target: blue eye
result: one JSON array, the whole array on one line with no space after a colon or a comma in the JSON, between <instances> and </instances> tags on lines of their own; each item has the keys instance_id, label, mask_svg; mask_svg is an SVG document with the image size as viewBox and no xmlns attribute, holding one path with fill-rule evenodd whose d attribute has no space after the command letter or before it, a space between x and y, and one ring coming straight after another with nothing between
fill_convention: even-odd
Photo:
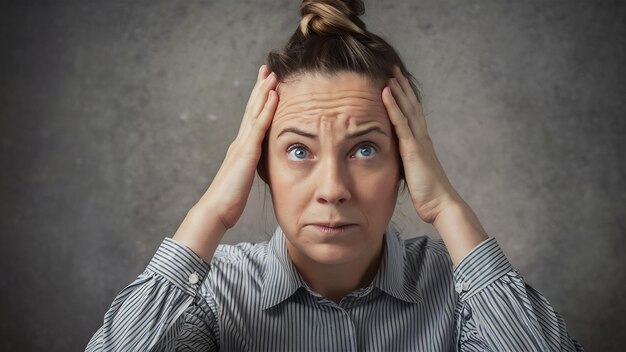
<instances>
[{"instance_id":1,"label":"blue eye","mask_svg":"<svg viewBox=\"0 0 626 352\"><path fill-rule=\"evenodd\" d=\"M363 144L365 145L360 146L355 154L357 157L368 158L369 158L376 154L376 150L373 146L368 144ZM361 156L357 155L361 153Z\"/></svg>"},{"instance_id":2,"label":"blue eye","mask_svg":"<svg viewBox=\"0 0 626 352\"><path fill-rule=\"evenodd\" d=\"M288 148L288 158L291 160L302 160L308 157L308 151L301 145L293 145Z\"/></svg>"}]
</instances>

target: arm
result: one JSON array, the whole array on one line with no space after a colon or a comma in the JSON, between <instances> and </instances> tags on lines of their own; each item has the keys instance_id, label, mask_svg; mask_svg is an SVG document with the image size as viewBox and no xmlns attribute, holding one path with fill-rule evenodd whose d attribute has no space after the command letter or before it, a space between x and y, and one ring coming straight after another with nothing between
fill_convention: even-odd
<instances>
[{"instance_id":1,"label":"arm","mask_svg":"<svg viewBox=\"0 0 626 352\"><path fill-rule=\"evenodd\" d=\"M525 282L519 273L512 267L495 239L487 237L475 214L466 203L458 203L441 212L433 224L441 235L453 261L455 287L460 296L456 309L457 339L461 351L487 350L492 351L583 351L583 347L568 334L564 320L553 308L546 298Z\"/></svg>"},{"instance_id":2,"label":"arm","mask_svg":"<svg viewBox=\"0 0 626 352\"><path fill-rule=\"evenodd\" d=\"M211 294L199 295L200 288L208 273L213 255L226 231L235 224L243 212L260 158L263 138L272 120L278 101L276 92L277 78L264 64L260 69L243 118L238 135L229 147L225 159L208 189L194 207L190 210L172 239L166 238L142 275L118 294L104 318L104 324L95 334L87 346L87 351L164 351L181 350L208 351L217 350L219 337L216 306Z\"/></svg>"},{"instance_id":3,"label":"arm","mask_svg":"<svg viewBox=\"0 0 626 352\"><path fill-rule=\"evenodd\" d=\"M472 250L481 243L489 238L474 212L465 202L460 201L450 202L450 205L442 207L442 209L435 218L432 224L442 237L453 262L454 267L458 266L461 260Z\"/></svg>"},{"instance_id":4,"label":"arm","mask_svg":"<svg viewBox=\"0 0 626 352\"><path fill-rule=\"evenodd\" d=\"M394 76L382 92L382 99L398 138L400 155L404 166L405 178L411 194L412 201L418 215L425 222L433 224L442 237L453 262L455 286L460 297L456 312L459 345L463 351L489 350L502 351L569 351L582 350L581 346L567 334L564 321L545 298L530 286L526 285L520 275L511 266L495 241L489 238L473 211L462 199L451 184L436 155L420 103L409 81L397 65L393 70Z\"/></svg>"},{"instance_id":5,"label":"arm","mask_svg":"<svg viewBox=\"0 0 626 352\"><path fill-rule=\"evenodd\" d=\"M218 327L216 315L217 310L212 300L207 300L198 293L211 267L187 247L169 238L165 238L145 271L132 283L120 292L105 315L103 324L89 341L85 351L183 351L191 349L195 351L218 351Z\"/></svg>"}]
</instances>

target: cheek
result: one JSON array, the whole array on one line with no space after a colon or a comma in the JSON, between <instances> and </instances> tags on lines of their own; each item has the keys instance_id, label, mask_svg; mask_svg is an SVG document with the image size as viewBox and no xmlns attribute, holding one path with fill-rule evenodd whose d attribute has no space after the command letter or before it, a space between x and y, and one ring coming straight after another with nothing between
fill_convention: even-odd
<instances>
[{"instance_id":1,"label":"cheek","mask_svg":"<svg viewBox=\"0 0 626 352\"><path fill-rule=\"evenodd\" d=\"M289 218L293 218L292 214L296 214L302 211L303 204L306 204L309 194L305 185L305 175L301 175L298 171L287 167L274 157L269 156L268 165L269 186L275 212L277 217Z\"/></svg>"},{"instance_id":2,"label":"cheek","mask_svg":"<svg viewBox=\"0 0 626 352\"><path fill-rule=\"evenodd\" d=\"M374 171L370 170L368 175L360 177L358 175L354 178L357 191L360 199L367 203L369 207L374 209L379 212L382 205L386 209L391 206L395 206L397 198L399 185L400 183L398 165L394 162L390 162L378 170Z\"/></svg>"},{"instance_id":3,"label":"cheek","mask_svg":"<svg viewBox=\"0 0 626 352\"><path fill-rule=\"evenodd\" d=\"M378 203L383 202L387 203L392 200L394 203L397 196L397 191L399 184L397 178L398 172L393 173L386 173L383 175L376 175L376 177L366 178L362 178L357 181L360 197L362 199L367 199L370 203L374 203L374 207Z\"/></svg>"}]
</instances>

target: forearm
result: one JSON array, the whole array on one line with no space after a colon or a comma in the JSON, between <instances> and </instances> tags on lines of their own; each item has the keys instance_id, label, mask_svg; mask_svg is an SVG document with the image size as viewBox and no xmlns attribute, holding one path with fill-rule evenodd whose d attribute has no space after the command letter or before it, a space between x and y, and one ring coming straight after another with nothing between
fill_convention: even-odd
<instances>
[{"instance_id":1,"label":"forearm","mask_svg":"<svg viewBox=\"0 0 626 352\"><path fill-rule=\"evenodd\" d=\"M199 292L210 270L209 264L203 262L188 248L166 237L142 274L116 296L104 317L103 324L89 341L85 351L173 351L177 342L182 346L195 344L200 341L208 348L214 348L217 334L214 328L216 324L215 311L207 305L206 297Z\"/></svg>"},{"instance_id":2,"label":"forearm","mask_svg":"<svg viewBox=\"0 0 626 352\"><path fill-rule=\"evenodd\" d=\"M516 270L510 264L494 238L488 241L489 237L471 207L463 199L448 204L437 216L433 224L444 241L454 265L455 288L459 294L459 314L457 323L461 325L461 351L484 350L486 344L496 351L528 351L532 350L551 351L583 351L582 346L569 335L564 320L553 308L546 298L525 282ZM468 257L467 255L479 245L482 245Z\"/></svg>"},{"instance_id":3,"label":"forearm","mask_svg":"<svg viewBox=\"0 0 626 352\"><path fill-rule=\"evenodd\" d=\"M479 245L454 269L455 290L460 294L455 311L460 351L583 351L582 346L569 335L564 319L553 307L547 299L525 281L517 270L511 265L494 237L490 237Z\"/></svg>"},{"instance_id":4,"label":"forearm","mask_svg":"<svg viewBox=\"0 0 626 352\"><path fill-rule=\"evenodd\" d=\"M213 214L214 209L199 203L190 210L176 232L172 239L187 246L206 262L210 263L217 247L226 231L227 231L223 224Z\"/></svg>"},{"instance_id":5,"label":"forearm","mask_svg":"<svg viewBox=\"0 0 626 352\"><path fill-rule=\"evenodd\" d=\"M440 212L435 219L433 225L442 238L447 248L453 262L455 268L465 256L480 243L489 238L476 215L466 202L460 200L451 203Z\"/></svg>"}]
</instances>

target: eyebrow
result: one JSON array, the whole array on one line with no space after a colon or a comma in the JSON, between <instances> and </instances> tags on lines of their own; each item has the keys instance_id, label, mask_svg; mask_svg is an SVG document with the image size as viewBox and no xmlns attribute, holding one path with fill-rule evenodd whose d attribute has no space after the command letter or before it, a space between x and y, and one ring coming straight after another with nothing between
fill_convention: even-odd
<instances>
[{"instance_id":1,"label":"eyebrow","mask_svg":"<svg viewBox=\"0 0 626 352\"><path fill-rule=\"evenodd\" d=\"M380 127L374 126L364 130L355 132L348 135L347 138L351 139L365 135L372 132L377 132L386 136L388 135ZM276 138L278 138L285 133L291 132L302 136L314 139L317 138L317 135L298 129L294 127L288 127L281 131Z\"/></svg>"}]
</instances>

